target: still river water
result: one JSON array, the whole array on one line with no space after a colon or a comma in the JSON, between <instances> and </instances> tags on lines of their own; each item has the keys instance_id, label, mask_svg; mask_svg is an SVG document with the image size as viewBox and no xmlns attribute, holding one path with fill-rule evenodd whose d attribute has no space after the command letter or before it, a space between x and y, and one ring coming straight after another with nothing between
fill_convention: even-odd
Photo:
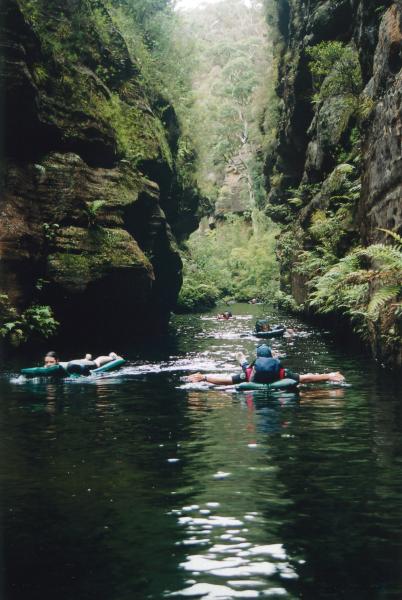
<instances>
[{"instance_id":1,"label":"still river water","mask_svg":"<svg viewBox=\"0 0 402 600\"><path fill-rule=\"evenodd\" d=\"M171 334L161 339L147 340L124 349L129 362L119 373L96 378L54 382L25 381L17 376L21 364L8 364L0 379L1 453L2 578L0 593L1 600L131 600L177 598L230 599L235 598L385 600L402 598L402 404L398 384L366 357L337 342L331 334L259 306L237 305L231 307L235 319L220 323L211 315L174 316ZM339 369L345 372L350 388L318 384L304 388L299 395L283 394L272 398L261 392L235 393L231 390L184 385L179 378L192 370L236 372L235 352L243 348L252 357L258 340L248 335L258 315L299 328L299 336L273 342L288 367L301 372Z\"/></svg>"}]
</instances>

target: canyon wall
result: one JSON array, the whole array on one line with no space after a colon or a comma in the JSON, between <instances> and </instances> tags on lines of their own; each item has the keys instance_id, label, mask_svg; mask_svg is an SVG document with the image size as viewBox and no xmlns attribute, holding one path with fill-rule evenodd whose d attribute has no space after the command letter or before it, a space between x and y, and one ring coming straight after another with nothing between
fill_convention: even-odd
<instances>
[{"instance_id":1,"label":"canyon wall","mask_svg":"<svg viewBox=\"0 0 402 600\"><path fill-rule=\"evenodd\" d=\"M146 331L158 330L166 325L181 284L181 261L175 241L196 229L198 198L197 189L185 187L179 171L177 153L180 130L174 109L162 95L150 98L142 84L141 64L131 52L102 1L53 0L46 3L21 0L4 0L0 10L2 61L1 66L2 90L2 190L0 232L0 290L20 312L33 303L50 305L61 326L61 335L97 335L104 340Z\"/></svg>"},{"instance_id":2,"label":"canyon wall","mask_svg":"<svg viewBox=\"0 0 402 600\"><path fill-rule=\"evenodd\" d=\"M283 227L278 246L278 256L281 264L283 292L291 297L295 308L307 314L314 314L314 279L334 264L358 248L366 248L373 244L392 245L393 239L382 230L386 229L400 235L402 231L401 107L402 47L401 23L402 17L402 2L383 2L348 0L279 0L276 4L275 22L276 36L276 58L278 63L277 92L280 99L280 114L275 141L266 157L265 170L268 192L267 213ZM377 359L385 364L399 368L402 364L402 325L400 311L394 307L400 304L400 291L384 305L376 319L368 319L363 333ZM318 84L311 66L314 50L322 44L321 64L334 52L343 53L340 59ZM372 276L369 282L369 294L373 295L379 287L379 277ZM350 74L341 73L342 65L349 64ZM332 89L338 80L345 89ZM369 272L374 273L376 265L374 260Z\"/></svg>"}]
</instances>

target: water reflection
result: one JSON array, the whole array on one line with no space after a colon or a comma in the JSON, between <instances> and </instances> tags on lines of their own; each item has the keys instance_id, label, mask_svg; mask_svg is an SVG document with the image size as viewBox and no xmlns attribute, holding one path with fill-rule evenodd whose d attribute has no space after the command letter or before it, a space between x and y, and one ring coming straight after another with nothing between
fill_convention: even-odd
<instances>
[{"instance_id":1,"label":"water reflection","mask_svg":"<svg viewBox=\"0 0 402 600\"><path fill-rule=\"evenodd\" d=\"M277 319L304 332L296 338L274 340L273 345L291 368L300 372L342 369L352 388L304 387L296 394L235 393L229 390L181 387L180 376L192 370L237 371L234 355L240 349L252 357L258 341L248 334L261 307L248 306L231 309L242 316L226 323L186 316L176 318L179 333L163 340L147 340L126 351L130 363L117 374L77 381L13 383L8 377L0 378L3 457L1 475L6 600L37 600L48 597L117 600L159 600L164 597L225 598L282 598L375 600L402 597L400 562L402 543L402 411L398 389L373 367L367 370L367 358L352 354L351 349L336 346L329 336L282 315Z\"/></svg>"}]
</instances>

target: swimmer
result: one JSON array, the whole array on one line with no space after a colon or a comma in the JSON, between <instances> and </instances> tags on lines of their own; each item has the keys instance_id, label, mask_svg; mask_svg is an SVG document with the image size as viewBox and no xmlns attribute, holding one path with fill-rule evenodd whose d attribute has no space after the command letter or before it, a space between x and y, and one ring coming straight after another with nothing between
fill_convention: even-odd
<instances>
[{"instance_id":1,"label":"swimmer","mask_svg":"<svg viewBox=\"0 0 402 600\"><path fill-rule=\"evenodd\" d=\"M221 374L211 374L195 373L186 377L184 380L190 383L202 382L204 381L216 385L230 385L239 384L245 381L249 382L264 383L272 383L287 378L295 380L298 383L306 383L327 382L342 383L346 380L344 376L341 372L299 374L283 367L280 361L272 356L272 351L270 347L266 345L262 345L257 348L257 357L253 363L249 365L243 353L237 353L237 357L242 367L242 372L233 375Z\"/></svg>"},{"instance_id":2,"label":"swimmer","mask_svg":"<svg viewBox=\"0 0 402 600\"><path fill-rule=\"evenodd\" d=\"M227 320L233 317L232 313L230 311L226 311L226 312L218 314L217 317L218 320Z\"/></svg>"},{"instance_id":3,"label":"swimmer","mask_svg":"<svg viewBox=\"0 0 402 600\"><path fill-rule=\"evenodd\" d=\"M60 361L58 354L54 351L49 351L44 358L44 367L51 367L58 364L65 369L68 373L89 374L89 372L106 364L112 361L117 360L122 358L114 352L110 352L109 355L103 355L99 356L93 360L91 354L87 353L83 359L75 359L68 361Z\"/></svg>"}]
</instances>

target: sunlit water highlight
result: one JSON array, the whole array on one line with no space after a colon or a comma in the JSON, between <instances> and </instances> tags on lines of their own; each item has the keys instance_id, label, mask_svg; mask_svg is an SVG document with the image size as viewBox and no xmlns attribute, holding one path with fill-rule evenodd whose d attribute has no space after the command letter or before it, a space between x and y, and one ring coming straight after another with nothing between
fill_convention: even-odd
<instances>
[{"instance_id":1,"label":"sunlit water highlight","mask_svg":"<svg viewBox=\"0 0 402 600\"><path fill-rule=\"evenodd\" d=\"M271 340L286 365L299 372L342 369L351 387L321 385L302 388L297 394L283 392L272 396L258 392L238 393L232 388L222 390L203 384L187 385L180 378L189 372L236 371L235 353L242 349L252 357L259 341L250 334L256 318L267 315L262 306L237 305L231 308L235 318L218 322L213 315L174 317L171 336L136 342L124 351L129 363L117 373L60 381L28 380L18 375L20 364L7 364L0 380L1 398L2 467L1 472L4 581L0 596L7 600L35 598L126 600L172 598L228 599L232 598L377 599L402 598L400 561L402 542L402 412L398 385L371 361L335 341L329 333L268 310L273 322L283 322L298 329L296 337Z\"/></svg>"}]
</instances>

